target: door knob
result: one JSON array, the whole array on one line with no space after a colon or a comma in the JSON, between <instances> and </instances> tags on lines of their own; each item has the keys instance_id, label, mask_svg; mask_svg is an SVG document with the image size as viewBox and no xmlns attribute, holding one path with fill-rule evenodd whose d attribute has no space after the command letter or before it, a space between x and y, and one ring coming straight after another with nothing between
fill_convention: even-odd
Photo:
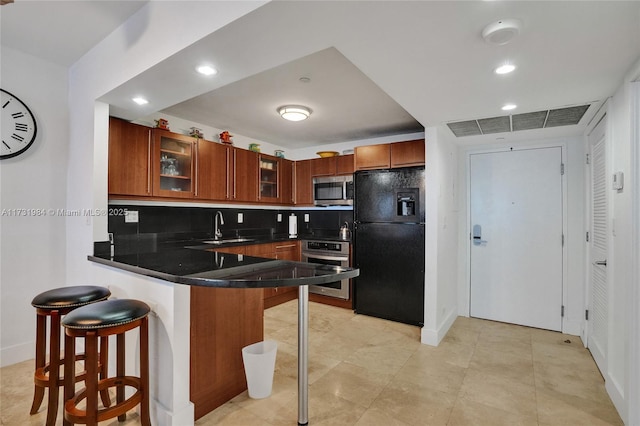
<instances>
[{"instance_id":1,"label":"door knob","mask_svg":"<svg viewBox=\"0 0 640 426\"><path fill-rule=\"evenodd\" d=\"M595 265L604 266L606 267L607 265L607 260L604 260L600 261L595 261L594 263Z\"/></svg>"},{"instance_id":2,"label":"door knob","mask_svg":"<svg viewBox=\"0 0 640 426\"><path fill-rule=\"evenodd\" d=\"M475 245L480 245L485 244L488 242L486 240L482 240L481 233L482 233L481 226L477 224L473 226L472 238L474 246Z\"/></svg>"}]
</instances>

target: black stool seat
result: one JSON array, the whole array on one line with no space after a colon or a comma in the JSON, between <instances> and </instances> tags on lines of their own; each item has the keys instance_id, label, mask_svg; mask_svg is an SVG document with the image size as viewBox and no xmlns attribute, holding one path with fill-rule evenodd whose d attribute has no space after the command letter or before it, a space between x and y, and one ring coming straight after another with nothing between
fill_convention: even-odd
<instances>
[{"instance_id":1,"label":"black stool seat","mask_svg":"<svg viewBox=\"0 0 640 426\"><path fill-rule=\"evenodd\" d=\"M69 287L65 287L49 290L37 295L32 301L32 305L37 308L44 309L64 309L82 306L95 302L105 300L109 297L111 293L107 288L96 286L73 286Z\"/></svg>"},{"instance_id":2,"label":"black stool seat","mask_svg":"<svg viewBox=\"0 0 640 426\"><path fill-rule=\"evenodd\" d=\"M150 307L142 301L129 299L113 299L99 302L78 308L66 315L62 321L62 325L67 328L76 329L95 329L113 327L133 322L147 316L150 311Z\"/></svg>"},{"instance_id":3,"label":"black stool seat","mask_svg":"<svg viewBox=\"0 0 640 426\"><path fill-rule=\"evenodd\" d=\"M72 375L75 365L75 339L80 338L84 339L86 376L84 381L85 387L76 392L75 382L65 381L64 426L77 423L92 426L111 418L117 417L119 421L124 421L128 411L140 404L140 423L144 426L150 426L149 399L149 367L148 316L151 308L142 301L130 299L113 299L98 302L75 309L65 316L61 323L65 329L65 347L69 348L70 356L65 358L65 375ZM109 378L107 373L103 376L99 370L100 364L98 348L98 341L114 335L116 339L116 375ZM139 376L126 375L125 369L125 333L139 327ZM111 387L116 389L116 404L108 407L103 400L104 409L98 405L98 396L108 392ZM126 398L125 387L133 388L135 392Z\"/></svg>"},{"instance_id":4,"label":"black stool seat","mask_svg":"<svg viewBox=\"0 0 640 426\"><path fill-rule=\"evenodd\" d=\"M59 387L63 385L65 381L78 382L85 381L85 372L71 371L69 376L60 377L59 373L64 360L61 356L60 321L62 317L76 308L108 299L111 293L108 288L96 286L69 286L49 290L39 294L33 298L32 304L36 309L36 346L34 381L34 396L30 413L34 414L38 412L44 398L45 389L49 390L46 425L52 425L56 423L58 404ZM108 346L108 338L104 337L101 341L99 369L102 376L106 376L107 372ZM104 405L108 406L111 402L107 390L100 394ZM84 354L73 354L74 359L85 360ZM49 343L49 358L47 363L47 339ZM65 348L65 356L70 352Z\"/></svg>"}]
</instances>

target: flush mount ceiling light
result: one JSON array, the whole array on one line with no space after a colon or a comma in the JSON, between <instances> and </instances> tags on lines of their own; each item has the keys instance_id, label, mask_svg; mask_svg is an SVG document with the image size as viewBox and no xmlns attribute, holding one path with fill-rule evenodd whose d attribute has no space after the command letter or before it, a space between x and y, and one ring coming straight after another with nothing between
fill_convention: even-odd
<instances>
[{"instance_id":1,"label":"flush mount ceiling light","mask_svg":"<svg viewBox=\"0 0 640 426\"><path fill-rule=\"evenodd\" d=\"M217 74L218 70L209 65L201 65L196 68L197 71L201 74L206 75L204 76L209 76Z\"/></svg>"},{"instance_id":2,"label":"flush mount ceiling light","mask_svg":"<svg viewBox=\"0 0 640 426\"><path fill-rule=\"evenodd\" d=\"M501 109L505 111L509 111L514 109L517 108L517 105L513 104L505 104Z\"/></svg>"},{"instance_id":3,"label":"flush mount ceiling light","mask_svg":"<svg viewBox=\"0 0 640 426\"><path fill-rule=\"evenodd\" d=\"M135 103L139 105L143 105L148 104L148 100L145 99L145 98L138 96L138 97L131 98Z\"/></svg>"},{"instance_id":4,"label":"flush mount ceiling light","mask_svg":"<svg viewBox=\"0 0 640 426\"><path fill-rule=\"evenodd\" d=\"M521 20L515 19L502 19L486 26L482 32L482 37L487 43L499 45L503 45L508 43L519 34L522 24Z\"/></svg>"},{"instance_id":5,"label":"flush mount ceiling light","mask_svg":"<svg viewBox=\"0 0 640 426\"><path fill-rule=\"evenodd\" d=\"M513 72L516 68L516 66L511 64L505 64L498 67L494 70L495 73L500 75L507 74Z\"/></svg>"},{"instance_id":6,"label":"flush mount ceiling light","mask_svg":"<svg viewBox=\"0 0 640 426\"><path fill-rule=\"evenodd\" d=\"M312 111L308 108L303 106L295 105L290 105L278 108L278 112L282 118L291 121L301 121L307 119L310 115Z\"/></svg>"}]
</instances>

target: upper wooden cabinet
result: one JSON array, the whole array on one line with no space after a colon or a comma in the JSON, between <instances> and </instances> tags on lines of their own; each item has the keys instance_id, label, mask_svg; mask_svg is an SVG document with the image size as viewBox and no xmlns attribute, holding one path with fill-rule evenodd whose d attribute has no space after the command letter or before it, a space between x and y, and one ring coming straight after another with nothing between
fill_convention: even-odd
<instances>
[{"instance_id":1,"label":"upper wooden cabinet","mask_svg":"<svg viewBox=\"0 0 640 426\"><path fill-rule=\"evenodd\" d=\"M143 196L152 196L151 166L152 143L150 128L134 124L110 116L109 124L108 169L108 194Z\"/></svg>"},{"instance_id":2,"label":"upper wooden cabinet","mask_svg":"<svg viewBox=\"0 0 640 426\"><path fill-rule=\"evenodd\" d=\"M152 159L153 196L159 196L177 198L192 198L194 194L195 183L194 174L194 164L196 140L191 137L153 128L153 154Z\"/></svg>"},{"instance_id":3,"label":"upper wooden cabinet","mask_svg":"<svg viewBox=\"0 0 640 426\"><path fill-rule=\"evenodd\" d=\"M391 167L402 167L419 166L425 164L425 140L423 139L409 141L390 144L390 149Z\"/></svg>"},{"instance_id":4,"label":"upper wooden cabinet","mask_svg":"<svg viewBox=\"0 0 640 426\"><path fill-rule=\"evenodd\" d=\"M295 162L295 205L313 205L313 193L311 169L311 164L313 160L303 160Z\"/></svg>"},{"instance_id":5,"label":"upper wooden cabinet","mask_svg":"<svg viewBox=\"0 0 640 426\"><path fill-rule=\"evenodd\" d=\"M336 168L335 175L342 175L353 174L355 170L354 169L354 154L348 155L343 155L335 157L336 161Z\"/></svg>"},{"instance_id":6,"label":"upper wooden cabinet","mask_svg":"<svg viewBox=\"0 0 640 426\"><path fill-rule=\"evenodd\" d=\"M336 157L327 157L323 158L317 158L311 160L311 177L322 176L331 176L335 175L336 171Z\"/></svg>"},{"instance_id":7,"label":"upper wooden cabinet","mask_svg":"<svg viewBox=\"0 0 640 426\"><path fill-rule=\"evenodd\" d=\"M229 159L232 148L226 145L201 139L196 142L196 149L195 174L196 178L194 198L206 200L224 200L229 199L230 193L230 173L232 172L229 168L230 163Z\"/></svg>"},{"instance_id":8,"label":"upper wooden cabinet","mask_svg":"<svg viewBox=\"0 0 640 426\"><path fill-rule=\"evenodd\" d=\"M230 195L229 199L233 201L254 202L258 201L258 180L259 154L255 152L243 149L233 148L230 158L231 166L230 187L229 191Z\"/></svg>"},{"instance_id":9,"label":"upper wooden cabinet","mask_svg":"<svg viewBox=\"0 0 640 426\"><path fill-rule=\"evenodd\" d=\"M381 169L388 168L390 167L390 144L378 144L380 145L360 146L355 148L355 169L358 170Z\"/></svg>"},{"instance_id":10,"label":"upper wooden cabinet","mask_svg":"<svg viewBox=\"0 0 640 426\"><path fill-rule=\"evenodd\" d=\"M294 184L293 183L295 178L294 173L294 162L290 160L280 159L280 191L279 202L283 204L294 204L295 202Z\"/></svg>"},{"instance_id":11,"label":"upper wooden cabinet","mask_svg":"<svg viewBox=\"0 0 640 426\"><path fill-rule=\"evenodd\" d=\"M419 139L410 141L394 143L365 146L360 146L355 148L355 170L362 170L394 168L425 165L425 139Z\"/></svg>"}]
</instances>

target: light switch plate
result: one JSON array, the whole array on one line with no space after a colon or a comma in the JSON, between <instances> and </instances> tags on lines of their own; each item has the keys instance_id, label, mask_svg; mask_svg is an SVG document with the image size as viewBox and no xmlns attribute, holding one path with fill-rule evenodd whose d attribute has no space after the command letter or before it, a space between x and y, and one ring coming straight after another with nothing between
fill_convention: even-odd
<instances>
[{"instance_id":1,"label":"light switch plate","mask_svg":"<svg viewBox=\"0 0 640 426\"><path fill-rule=\"evenodd\" d=\"M138 211L127 210L125 213L125 223L138 223L139 221L139 216Z\"/></svg>"},{"instance_id":2,"label":"light switch plate","mask_svg":"<svg viewBox=\"0 0 640 426\"><path fill-rule=\"evenodd\" d=\"M239 224L243 223L243 213L238 213L237 218L237 223Z\"/></svg>"},{"instance_id":3,"label":"light switch plate","mask_svg":"<svg viewBox=\"0 0 640 426\"><path fill-rule=\"evenodd\" d=\"M309 214L304 214L304 222L309 222Z\"/></svg>"},{"instance_id":4,"label":"light switch plate","mask_svg":"<svg viewBox=\"0 0 640 426\"><path fill-rule=\"evenodd\" d=\"M282 222L282 215L283 214L279 213L277 215L277 222Z\"/></svg>"}]
</instances>

